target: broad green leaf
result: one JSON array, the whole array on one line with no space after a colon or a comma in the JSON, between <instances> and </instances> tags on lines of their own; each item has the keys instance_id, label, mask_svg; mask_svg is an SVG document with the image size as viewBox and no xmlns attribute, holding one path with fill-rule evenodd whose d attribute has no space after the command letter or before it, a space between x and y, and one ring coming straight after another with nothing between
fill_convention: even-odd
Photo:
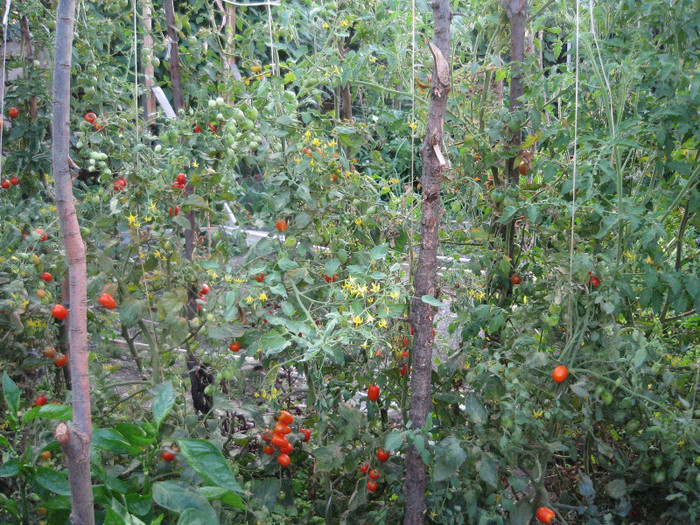
<instances>
[{"instance_id":1,"label":"broad green leaf","mask_svg":"<svg viewBox=\"0 0 700 525\"><path fill-rule=\"evenodd\" d=\"M465 402L466 411L470 418L474 424L481 425L485 424L487 417L487 412L483 405L472 392L468 396Z\"/></svg>"},{"instance_id":2,"label":"broad green leaf","mask_svg":"<svg viewBox=\"0 0 700 525\"><path fill-rule=\"evenodd\" d=\"M15 383L5 371L3 373L3 393L6 405L15 418L19 408L19 396L20 398L19 390Z\"/></svg>"},{"instance_id":3,"label":"broad green leaf","mask_svg":"<svg viewBox=\"0 0 700 525\"><path fill-rule=\"evenodd\" d=\"M421 301L427 304L437 307L442 307L443 305L441 301L430 295L425 295L421 297Z\"/></svg>"},{"instance_id":4,"label":"broad green leaf","mask_svg":"<svg viewBox=\"0 0 700 525\"><path fill-rule=\"evenodd\" d=\"M462 448L458 439L454 436L449 436L437 445L435 452L435 468L433 477L435 481L444 481L455 475L458 470L467 458L466 453Z\"/></svg>"},{"instance_id":5,"label":"broad green leaf","mask_svg":"<svg viewBox=\"0 0 700 525\"><path fill-rule=\"evenodd\" d=\"M530 523L533 513L533 508L526 498L521 498L515 505L509 514L508 523L510 525L527 525Z\"/></svg>"},{"instance_id":6,"label":"broad green leaf","mask_svg":"<svg viewBox=\"0 0 700 525\"><path fill-rule=\"evenodd\" d=\"M185 483L173 481L154 482L152 496L155 503L160 506L179 514L190 508L194 508L209 514L212 518L212 523L218 523L214 510L211 505L204 496L195 491L195 489Z\"/></svg>"},{"instance_id":7,"label":"broad green leaf","mask_svg":"<svg viewBox=\"0 0 700 525\"><path fill-rule=\"evenodd\" d=\"M119 454L125 454L135 456L140 453L140 448L132 445L118 432L116 430L106 429L97 429L93 431L92 443L92 447L110 451Z\"/></svg>"},{"instance_id":8,"label":"broad green leaf","mask_svg":"<svg viewBox=\"0 0 700 525\"><path fill-rule=\"evenodd\" d=\"M490 459L485 456L479 463L479 475L481 479L494 488L498 488L498 477L496 469Z\"/></svg>"},{"instance_id":9,"label":"broad green leaf","mask_svg":"<svg viewBox=\"0 0 700 525\"><path fill-rule=\"evenodd\" d=\"M18 474L20 469L20 463L16 460L7 461L0 466L0 478L6 477L10 477L14 476Z\"/></svg>"},{"instance_id":10,"label":"broad green leaf","mask_svg":"<svg viewBox=\"0 0 700 525\"><path fill-rule=\"evenodd\" d=\"M204 495L209 501L218 500L224 504L231 507L243 510L246 509L246 505L243 500L239 495L234 493L229 490L219 487L207 486L205 487L200 487L196 490L201 494Z\"/></svg>"},{"instance_id":11,"label":"broad green leaf","mask_svg":"<svg viewBox=\"0 0 700 525\"><path fill-rule=\"evenodd\" d=\"M182 513L177 523L179 525L215 525L220 523L215 515L212 519L211 514L201 510L193 508L189 508Z\"/></svg>"},{"instance_id":12,"label":"broad green leaf","mask_svg":"<svg viewBox=\"0 0 700 525\"><path fill-rule=\"evenodd\" d=\"M333 274L337 272L340 266L340 261L336 258L334 258L327 261L324 268L325 270L325 274L329 276L333 276Z\"/></svg>"},{"instance_id":13,"label":"broad green leaf","mask_svg":"<svg viewBox=\"0 0 700 525\"><path fill-rule=\"evenodd\" d=\"M402 446L403 442L403 433L399 432L392 432L386 436L384 448L390 451L398 450Z\"/></svg>"},{"instance_id":14,"label":"broad green leaf","mask_svg":"<svg viewBox=\"0 0 700 525\"><path fill-rule=\"evenodd\" d=\"M251 481L251 491L253 494L255 501L259 501L261 505L271 509L274 507L280 492L281 484L279 479L271 478L264 479L259 479Z\"/></svg>"},{"instance_id":15,"label":"broad green leaf","mask_svg":"<svg viewBox=\"0 0 700 525\"><path fill-rule=\"evenodd\" d=\"M54 468L38 467L33 475L33 479L40 485L50 491L60 495L70 496L70 489L67 474L65 471L56 471Z\"/></svg>"},{"instance_id":16,"label":"broad green leaf","mask_svg":"<svg viewBox=\"0 0 700 525\"><path fill-rule=\"evenodd\" d=\"M385 258L388 252L388 244L384 244L373 247L369 254L371 260L380 260Z\"/></svg>"},{"instance_id":17,"label":"broad green leaf","mask_svg":"<svg viewBox=\"0 0 700 525\"><path fill-rule=\"evenodd\" d=\"M22 419L23 423L26 423L34 419L54 419L64 421L72 419L72 407L67 405L57 404L49 404L37 407L33 407L29 411L25 412Z\"/></svg>"},{"instance_id":18,"label":"broad green leaf","mask_svg":"<svg viewBox=\"0 0 700 525\"><path fill-rule=\"evenodd\" d=\"M234 323L227 323L225 324L221 324L209 327L207 333L207 337L221 341L242 337L245 332L244 328L240 324Z\"/></svg>"},{"instance_id":19,"label":"broad green leaf","mask_svg":"<svg viewBox=\"0 0 700 525\"><path fill-rule=\"evenodd\" d=\"M289 258L284 257L277 261L278 267L279 267L281 271L285 272L294 269L298 268L298 264L295 262L290 260Z\"/></svg>"},{"instance_id":20,"label":"broad green leaf","mask_svg":"<svg viewBox=\"0 0 700 525\"><path fill-rule=\"evenodd\" d=\"M162 384L162 388L159 393L154 399L152 405L152 410L154 417L156 428L160 428L161 424L169 414L175 403L175 394L171 382L169 381Z\"/></svg>"},{"instance_id":21,"label":"broad green leaf","mask_svg":"<svg viewBox=\"0 0 700 525\"><path fill-rule=\"evenodd\" d=\"M273 330L270 330L264 333L260 341L260 346L267 356L273 355L281 352L292 343L286 339L278 332Z\"/></svg>"},{"instance_id":22,"label":"broad green leaf","mask_svg":"<svg viewBox=\"0 0 700 525\"><path fill-rule=\"evenodd\" d=\"M222 454L211 442L197 439L189 440L178 440L181 452L183 456L191 467L201 476L209 482L237 493L243 493L242 489L238 483L232 470Z\"/></svg>"},{"instance_id":23,"label":"broad green leaf","mask_svg":"<svg viewBox=\"0 0 700 525\"><path fill-rule=\"evenodd\" d=\"M128 298L120 305L120 309L119 311L121 320L125 327L129 327L133 326L143 317L147 304L145 300L138 300L134 298Z\"/></svg>"},{"instance_id":24,"label":"broad green leaf","mask_svg":"<svg viewBox=\"0 0 700 525\"><path fill-rule=\"evenodd\" d=\"M605 489L606 493L613 499L620 499L624 498L627 493L627 488L626 483L624 479L618 478L620 479L615 479L606 484Z\"/></svg>"},{"instance_id":25,"label":"broad green leaf","mask_svg":"<svg viewBox=\"0 0 700 525\"><path fill-rule=\"evenodd\" d=\"M134 516L131 515L128 510L119 503L116 499L112 499L111 506L107 508L104 525L145 525L143 521Z\"/></svg>"}]
</instances>

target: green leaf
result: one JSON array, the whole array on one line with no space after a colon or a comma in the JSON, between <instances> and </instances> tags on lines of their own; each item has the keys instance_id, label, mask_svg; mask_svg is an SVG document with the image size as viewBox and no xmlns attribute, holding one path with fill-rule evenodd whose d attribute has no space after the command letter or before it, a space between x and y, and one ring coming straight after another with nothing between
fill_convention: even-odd
<instances>
[{"instance_id":1,"label":"green leaf","mask_svg":"<svg viewBox=\"0 0 700 525\"><path fill-rule=\"evenodd\" d=\"M204 487L200 487L196 490L210 501L215 500L219 500L225 505L242 510L247 508L243 500L239 495L235 494L229 490L219 487L208 486Z\"/></svg>"},{"instance_id":2,"label":"green leaf","mask_svg":"<svg viewBox=\"0 0 700 525\"><path fill-rule=\"evenodd\" d=\"M449 436L437 445L435 452L435 467L433 477L435 481L444 481L455 475L458 470L465 461L467 456L465 451L461 448L459 440L454 436Z\"/></svg>"},{"instance_id":3,"label":"green leaf","mask_svg":"<svg viewBox=\"0 0 700 525\"><path fill-rule=\"evenodd\" d=\"M478 425L482 425L486 422L487 418L487 412L482 403L478 400L476 396L472 393L467 398L465 403L465 407L466 411L473 423Z\"/></svg>"},{"instance_id":4,"label":"green leaf","mask_svg":"<svg viewBox=\"0 0 700 525\"><path fill-rule=\"evenodd\" d=\"M533 513L533 509L529 502L525 498L521 498L510 512L508 522L509 525L527 525L530 523Z\"/></svg>"},{"instance_id":5,"label":"green leaf","mask_svg":"<svg viewBox=\"0 0 700 525\"><path fill-rule=\"evenodd\" d=\"M281 271L285 272L299 267L297 263L285 257L278 260L277 264Z\"/></svg>"},{"instance_id":6,"label":"green leaf","mask_svg":"<svg viewBox=\"0 0 700 525\"><path fill-rule=\"evenodd\" d=\"M605 489L606 493L613 499L622 499L627 494L627 490L626 483L624 479L615 479L606 484Z\"/></svg>"},{"instance_id":7,"label":"green leaf","mask_svg":"<svg viewBox=\"0 0 700 525\"><path fill-rule=\"evenodd\" d=\"M19 399L20 395L19 390L15 383L5 371L3 373L3 393L6 405L15 418L19 408Z\"/></svg>"},{"instance_id":8,"label":"green leaf","mask_svg":"<svg viewBox=\"0 0 700 525\"><path fill-rule=\"evenodd\" d=\"M60 495L70 496L70 489L67 474L65 471L56 471L54 468L38 467L33 475L33 479L40 485L50 491Z\"/></svg>"},{"instance_id":9,"label":"green leaf","mask_svg":"<svg viewBox=\"0 0 700 525\"><path fill-rule=\"evenodd\" d=\"M52 403L38 407L33 407L28 411L24 413L22 420L24 424L35 419L54 419L64 421L72 419L72 407L67 405L57 404Z\"/></svg>"},{"instance_id":10,"label":"green leaf","mask_svg":"<svg viewBox=\"0 0 700 525\"><path fill-rule=\"evenodd\" d=\"M265 352L267 356L273 355L281 352L291 344L291 342L284 338L279 332L272 330L265 332L260 341L261 348Z\"/></svg>"},{"instance_id":11,"label":"green leaf","mask_svg":"<svg viewBox=\"0 0 700 525\"><path fill-rule=\"evenodd\" d=\"M120 305L120 318L125 327L130 327L135 325L142 317L145 311L147 304L145 300L138 300L134 298L128 298Z\"/></svg>"},{"instance_id":12,"label":"green leaf","mask_svg":"<svg viewBox=\"0 0 700 525\"><path fill-rule=\"evenodd\" d=\"M167 418L175 403L175 396L172 384L170 381L162 384L162 388L158 394L154 399L152 405L152 410L154 417L154 421L157 429L161 427L162 422Z\"/></svg>"},{"instance_id":13,"label":"green leaf","mask_svg":"<svg viewBox=\"0 0 700 525\"><path fill-rule=\"evenodd\" d=\"M222 454L211 442L197 439L189 440L178 440L181 452L186 461L198 474L211 483L236 493L242 493L244 492L238 483L232 470Z\"/></svg>"},{"instance_id":14,"label":"green leaf","mask_svg":"<svg viewBox=\"0 0 700 525\"><path fill-rule=\"evenodd\" d=\"M383 244L373 247L369 254L371 260L377 260L384 259L388 252L388 244Z\"/></svg>"},{"instance_id":15,"label":"green leaf","mask_svg":"<svg viewBox=\"0 0 700 525\"><path fill-rule=\"evenodd\" d=\"M211 505L204 496L195 491L192 487L184 483L173 481L166 481L154 483L152 495L155 503L160 506L179 514L190 508L197 509L206 513L211 516L212 523L218 523L214 510Z\"/></svg>"},{"instance_id":16,"label":"green leaf","mask_svg":"<svg viewBox=\"0 0 700 525\"><path fill-rule=\"evenodd\" d=\"M251 491L253 494L255 501L259 501L262 506L272 509L277 501L281 486L280 480L273 478L267 478L265 479L256 479L251 482Z\"/></svg>"},{"instance_id":17,"label":"green leaf","mask_svg":"<svg viewBox=\"0 0 700 525\"><path fill-rule=\"evenodd\" d=\"M325 275L332 276L335 272L336 274L340 266L340 261L336 258L334 258L327 261L324 268L325 272Z\"/></svg>"},{"instance_id":18,"label":"green leaf","mask_svg":"<svg viewBox=\"0 0 700 525\"><path fill-rule=\"evenodd\" d=\"M480 461L479 468L479 475L481 479L494 488L498 488L498 478L496 469L490 459L485 457Z\"/></svg>"},{"instance_id":19,"label":"green leaf","mask_svg":"<svg viewBox=\"0 0 700 525\"><path fill-rule=\"evenodd\" d=\"M440 307L443 306L442 302L430 295L425 295L421 297L421 301L425 303L436 307Z\"/></svg>"},{"instance_id":20,"label":"green leaf","mask_svg":"<svg viewBox=\"0 0 700 525\"><path fill-rule=\"evenodd\" d=\"M132 445L118 432L116 430L106 429L97 429L93 431L92 443L92 447L110 451L119 454L124 454L133 456L137 456L140 452L140 448Z\"/></svg>"},{"instance_id":21,"label":"green leaf","mask_svg":"<svg viewBox=\"0 0 700 525\"><path fill-rule=\"evenodd\" d=\"M244 329L240 324L234 323L228 323L224 324L220 324L215 326L210 326L207 332L207 337L221 341L242 337L245 333Z\"/></svg>"},{"instance_id":22,"label":"green leaf","mask_svg":"<svg viewBox=\"0 0 700 525\"><path fill-rule=\"evenodd\" d=\"M402 446L403 442L403 432L392 432L386 436L384 448L390 451L398 450Z\"/></svg>"},{"instance_id":23,"label":"green leaf","mask_svg":"<svg viewBox=\"0 0 700 525\"><path fill-rule=\"evenodd\" d=\"M7 461L0 466L0 478L16 476L20 470L20 463L16 460Z\"/></svg>"},{"instance_id":24,"label":"green leaf","mask_svg":"<svg viewBox=\"0 0 700 525\"><path fill-rule=\"evenodd\" d=\"M177 523L179 525L212 525L220 523L215 516L213 522L210 514L201 510L193 508L189 508L182 513Z\"/></svg>"}]
</instances>

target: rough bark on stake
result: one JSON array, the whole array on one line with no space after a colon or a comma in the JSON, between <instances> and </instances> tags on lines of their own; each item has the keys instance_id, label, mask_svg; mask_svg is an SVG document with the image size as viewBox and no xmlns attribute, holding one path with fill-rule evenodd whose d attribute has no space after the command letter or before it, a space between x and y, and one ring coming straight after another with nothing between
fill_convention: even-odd
<instances>
[{"instance_id":1,"label":"rough bark on stake","mask_svg":"<svg viewBox=\"0 0 700 525\"><path fill-rule=\"evenodd\" d=\"M509 112L513 114L518 111L522 104L520 98L524 93L524 86L522 74L522 65L524 60L525 42L525 26L527 11L527 0L502 0L509 20L511 36L511 78L509 98ZM518 187L520 175L519 167L516 163L521 143L521 126L514 130L509 143L513 154L506 160L506 170L508 184ZM512 262L514 255L514 248L515 230L514 219L504 227L504 238L508 257ZM510 280L507 286L511 289Z\"/></svg>"},{"instance_id":2,"label":"rough bark on stake","mask_svg":"<svg viewBox=\"0 0 700 525\"><path fill-rule=\"evenodd\" d=\"M430 45L434 60L426 136L421 148L423 167L421 179L422 197L420 250L414 280L414 293L411 316L415 336L414 340L411 383L411 424L414 431L420 430L425 424L431 403L431 384L433 344L433 322L436 308L424 302L420 299L426 295L436 297L438 230L442 208L440 197L440 187L443 170L446 166L442 149L447 98L450 90L450 65L449 61L451 13L448 0L435 0L431 3L433 10L435 31L434 40ZM404 520L405 525L424 524L425 510L426 469L419 450L411 445L406 456L406 480L404 488L406 502Z\"/></svg>"},{"instance_id":3,"label":"rough bark on stake","mask_svg":"<svg viewBox=\"0 0 700 525\"><path fill-rule=\"evenodd\" d=\"M58 0L53 77L52 165L58 217L69 266L70 308L68 338L71 352L69 363L72 380L72 394L73 420L71 429L64 421L56 427L55 436L66 455L71 496L71 522L76 525L91 525L95 523L90 467L90 448L92 435L90 394L88 368L87 311L87 278L85 246L82 239L74 203L69 162L70 115L70 77L75 15L75 0Z\"/></svg>"}]
</instances>

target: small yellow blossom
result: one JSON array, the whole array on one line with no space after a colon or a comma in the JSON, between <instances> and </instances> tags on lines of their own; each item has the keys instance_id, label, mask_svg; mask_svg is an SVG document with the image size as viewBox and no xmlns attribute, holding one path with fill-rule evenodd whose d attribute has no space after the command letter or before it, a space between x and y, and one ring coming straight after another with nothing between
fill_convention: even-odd
<instances>
[{"instance_id":1,"label":"small yellow blossom","mask_svg":"<svg viewBox=\"0 0 700 525\"><path fill-rule=\"evenodd\" d=\"M387 328L388 325L386 320L381 318L377 324L377 326L380 328Z\"/></svg>"},{"instance_id":2,"label":"small yellow blossom","mask_svg":"<svg viewBox=\"0 0 700 525\"><path fill-rule=\"evenodd\" d=\"M153 201L151 201L148 207L150 212L151 211L153 213L157 212L157 207L155 202Z\"/></svg>"},{"instance_id":3,"label":"small yellow blossom","mask_svg":"<svg viewBox=\"0 0 700 525\"><path fill-rule=\"evenodd\" d=\"M317 147L321 146L322 142L317 138L314 138L311 143L313 145L311 146Z\"/></svg>"},{"instance_id":4,"label":"small yellow blossom","mask_svg":"<svg viewBox=\"0 0 700 525\"><path fill-rule=\"evenodd\" d=\"M306 131L304 135L307 140L311 138L311 133L310 131Z\"/></svg>"},{"instance_id":5,"label":"small yellow blossom","mask_svg":"<svg viewBox=\"0 0 700 525\"><path fill-rule=\"evenodd\" d=\"M372 283L371 286L371 292L374 293L378 293L381 289L381 285L378 283Z\"/></svg>"},{"instance_id":6,"label":"small yellow blossom","mask_svg":"<svg viewBox=\"0 0 700 525\"><path fill-rule=\"evenodd\" d=\"M413 122L410 122L408 125L414 132L417 127L417 123Z\"/></svg>"},{"instance_id":7,"label":"small yellow blossom","mask_svg":"<svg viewBox=\"0 0 700 525\"><path fill-rule=\"evenodd\" d=\"M261 72L262 68L260 65L253 65L255 66L251 66L251 71L256 74Z\"/></svg>"},{"instance_id":8,"label":"small yellow blossom","mask_svg":"<svg viewBox=\"0 0 700 525\"><path fill-rule=\"evenodd\" d=\"M363 222L361 217L359 217L355 219L355 224L359 226L362 225L362 221Z\"/></svg>"},{"instance_id":9,"label":"small yellow blossom","mask_svg":"<svg viewBox=\"0 0 700 525\"><path fill-rule=\"evenodd\" d=\"M209 269L207 270L206 271L207 275L208 275L213 279L217 279L218 277L218 275L215 270Z\"/></svg>"},{"instance_id":10,"label":"small yellow blossom","mask_svg":"<svg viewBox=\"0 0 700 525\"><path fill-rule=\"evenodd\" d=\"M364 343L360 345L362 349L367 349L369 346L366 340L365 342L362 342Z\"/></svg>"},{"instance_id":11,"label":"small yellow blossom","mask_svg":"<svg viewBox=\"0 0 700 525\"><path fill-rule=\"evenodd\" d=\"M140 227L140 223L137 219L139 218L130 212L128 216L126 218L129 226L133 226L137 228Z\"/></svg>"},{"instance_id":12,"label":"small yellow blossom","mask_svg":"<svg viewBox=\"0 0 700 525\"><path fill-rule=\"evenodd\" d=\"M395 290L390 293L390 297L395 300L397 300L398 299L400 294L398 291Z\"/></svg>"},{"instance_id":13,"label":"small yellow blossom","mask_svg":"<svg viewBox=\"0 0 700 525\"><path fill-rule=\"evenodd\" d=\"M234 282L239 284L244 283L244 280L240 278L234 278L233 280Z\"/></svg>"},{"instance_id":14,"label":"small yellow blossom","mask_svg":"<svg viewBox=\"0 0 700 525\"><path fill-rule=\"evenodd\" d=\"M199 165L197 161L196 160L192 162L191 166L195 168L199 167Z\"/></svg>"},{"instance_id":15,"label":"small yellow blossom","mask_svg":"<svg viewBox=\"0 0 700 525\"><path fill-rule=\"evenodd\" d=\"M263 302L267 300L267 297L265 293L264 292L260 294L258 298L259 300L259 301Z\"/></svg>"},{"instance_id":16,"label":"small yellow blossom","mask_svg":"<svg viewBox=\"0 0 700 525\"><path fill-rule=\"evenodd\" d=\"M368 314L366 320L367 323L371 323L376 319L370 314Z\"/></svg>"},{"instance_id":17,"label":"small yellow blossom","mask_svg":"<svg viewBox=\"0 0 700 525\"><path fill-rule=\"evenodd\" d=\"M301 158L297 157L294 159L297 164L301 163Z\"/></svg>"},{"instance_id":18,"label":"small yellow blossom","mask_svg":"<svg viewBox=\"0 0 700 525\"><path fill-rule=\"evenodd\" d=\"M349 22L348 20L344 20L340 22L340 27L347 27L349 26Z\"/></svg>"},{"instance_id":19,"label":"small yellow blossom","mask_svg":"<svg viewBox=\"0 0 700 525\"><path fill-rule=\"evenodd\" d=\"M254 298L253 297L249 295L249 296L245 298L245 301L249 304L253 302L254 300Z\"/></svg>"},{"instance_id":20,"label":"small yellow blossom","mask_svg":"<svg viewBox=\"0 0 700 525\"><path fill-rule=\"evenodd\" d=\"M353 319L352 319L355 326L356 327L357 327L363 323L364 321L362 317L360 316L353 316Z\"/></svg>"},{"instance_id":21,"label":"small yellow blossom","mask_svg":"<svg viewBox=\"0 0 700 525\"><path fill-rule=\"evenodd\" d=\"M535 419L539 418L543 415L544 411L537 411L533 409L532 414Z\"/></svg>"}]
</instances>

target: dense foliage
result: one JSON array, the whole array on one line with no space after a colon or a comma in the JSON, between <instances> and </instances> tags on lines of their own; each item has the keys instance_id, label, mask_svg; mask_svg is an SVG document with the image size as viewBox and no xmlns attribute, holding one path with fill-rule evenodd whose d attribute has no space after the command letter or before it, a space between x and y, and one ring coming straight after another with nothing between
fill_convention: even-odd
<instances>
[{"instance_id":1,"label":"dense foliage","mask_svg":"<svg viewBox=\"0 0 700 525\"><path fill-rule=\"evenodd\" d=\"M432 60L426 44L431 34L430 7L418 0L414 20L410 2L285 1L270 7L237 8L232 40L217 2L194 0L175 6L187 107L175 117L144 121L141 68L153 64L156 84L171 93L161 2L153 3L153 49L143 48L142 1L80 2L73 70L72 158L76 164L75 197L87 251L94 435L92 457L97 523L400 523L403 510L404 453L408 444L427 445L429 523L530 523L538 506L549 505L570 523L692 523L700 520L700 273L699 50L700 10L689 2L603 3L582 5L578 61L575 52L575 6L555 2L531 4L522 108L508 112L509 38L506 17L499 2L453 3L453 89L446 125L441 295L422 299L440 308L433 382L433 409L425 429L409 428L412 327L407 323L420 218L419 156ZM51 316L67 272L50 183L50 57L55 14L51 2L31 0L13 5L7 38L19 42L22 17L31 29L34 56L9 55L4 117L0 237L0 361L3 372L2 464L0 468L0 522L65 524L70 511L67 474L52 432L57 420L71 419L70 396L63 369L53 363L66 351L63 323ZM264 439L282 409L292 412L290 465L285 467ZM505 162L514 156L521 165L519 185L507 185ZM211 410L201 415L192 405L193 381ZM503 241L506 228L513 228L517 251L510 259ZM186 231L197 231L192 259L186 257ZM352 120L343 119L343 91L352 99ZM514 152L509 137L522 128L523 144ZM555 383L552 370L566 365L569 376ZM225 66L229 55L237 59L235 72Z\"/></svg>"}]
</instances>

